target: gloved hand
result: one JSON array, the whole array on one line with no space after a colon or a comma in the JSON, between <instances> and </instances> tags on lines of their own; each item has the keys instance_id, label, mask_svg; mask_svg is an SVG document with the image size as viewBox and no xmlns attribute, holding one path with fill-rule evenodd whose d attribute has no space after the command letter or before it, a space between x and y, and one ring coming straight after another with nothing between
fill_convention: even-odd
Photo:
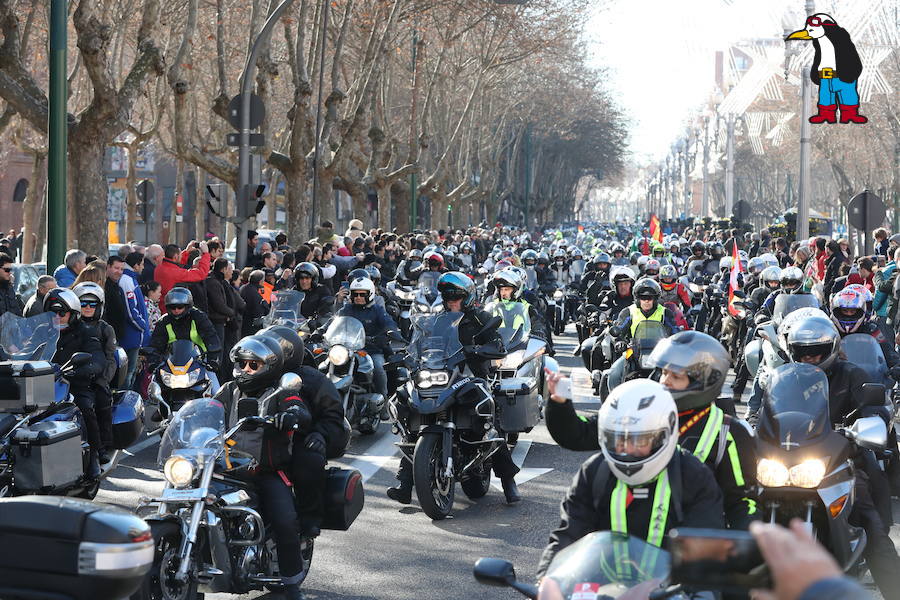
<instances>
[{"instance_id":1,"label":"gloved hand","mask_svg":"<svg viewBox=\"0 0 900 600\"><path fill-rule=\"evenodd\" d=\"M896 381L900 381L900 365L896 365L892 367L891 367L889 371L889 373L890 377Z\"/></svg>"},{"instance_id":2,"label":"gloved hand","mask_svg":"<svg viewBox=\"0 0 900 600\"><path fill-rule=\"evenodd\" d=\"M309 426L311 420L311 416L308 409L305 405L292 406L292 407L285 411L276 414L274 418L274 422L276 429L285 432L291 431L295 429L303 429Z\"/></svg>"},{"instance_id":3,"label":"gloved hand","mask_svg":"<svg viewBox=\"0 0 900 600\"><path fill-rule=\"evenodd\" d=\"M614 345L615 351L620 354L624 353L627 348L627 346L626 342L622 341L616 341Z\"/></svg>"},{"instance_id":4,"label":"gloved hand","mask_svg":"<svg viewBox=\"0 0 900 600\"><path fill-rule=\"evenodd\" d=\"M305 447L309 450L324 455L326 454L326 443L324 438L320 432L313 432L306 436Z\"/></svg>"}]
</instances>

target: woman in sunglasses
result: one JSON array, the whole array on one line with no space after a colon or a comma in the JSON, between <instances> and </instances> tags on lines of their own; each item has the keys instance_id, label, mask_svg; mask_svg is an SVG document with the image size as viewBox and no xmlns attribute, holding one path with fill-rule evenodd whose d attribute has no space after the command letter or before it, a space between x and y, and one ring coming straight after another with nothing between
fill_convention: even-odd
<instances>
[{"instance_id":1,"label":"woman in sunglasses","mask_svg":"<svg viewBox=\"0 0 900 600\"><path fill-rule=\"evenodd\" d=\"M62 365L69 361L75 353L84 352L91 355L92 360L83 366L76 368L73 376L69 378L70 391L83 417L85 433L90 447L89 467L86 474L90 477L98 477L100 473L99 460L99 451L102 445L95 407L95 379L103 375L106 364L106 357L96 328L84 322L81 317L82 312L81 303L75 292L66 288L55 288L46 295L44 302L44 311L53 313L53 323L60 331L56 352L53 357L53 362Z\"/></svg>"},{"instance_id":2,"label":"woman in sunglasses","mask_svg":"<svg viewBox=\"0 0 900 600\"><path fill-rule=\"evenodd\" d=\"M94 379L95 411L102 446L98 450L99 463L104 464L110 461L113 443L112 432L112 397L111 384L117 369L116 359L117 339L113 327L101 318L105 299L104 289L98 284L91 282L83 282L74 286L73 291L80 300L82 320L95 328L106 358L104 371Z\"/></svg>"}]
</instances>

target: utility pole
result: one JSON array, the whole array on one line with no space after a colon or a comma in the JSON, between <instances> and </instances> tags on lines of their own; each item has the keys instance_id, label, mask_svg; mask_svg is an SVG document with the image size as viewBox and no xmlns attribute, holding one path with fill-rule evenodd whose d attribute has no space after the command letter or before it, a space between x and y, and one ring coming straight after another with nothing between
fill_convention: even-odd
<instances>
[{"instance_id":1,"label":"utility pole","mask_svg":"<svg viewBox=\"0 0 900 600\"><path fill-rule=\"evenodd\" d=\"M805 73L801 73L801 93L802 103L800 137L800 167L799 198L797 214L797 240L809 239L810 182L810 138L811 134L809 122L811 95L809 76Z\"/></svg>"},{"instance_id":2,"label":"utility pole","mask_svg":"<svg viewBox=\"0 0 900 600\"><path fill-rule=\"evenodd\" d=\"M55 266L62 263L67 249L67 200L66 196L67 182L67 34L67 0L51 0L49 20L49 123L48 180L47 269L51 274ZM35 233L28 231L28 235Z\"/></svg>"},{"instance_id":3,"label":"utility pole","mask_svg":"<svg viewBox=\"0 0 900 600\"><path fill-rule=\"evenodd\" d=\"M735 115L729 112L726 116L726 152L725 203L725 218L730 217L733 211L734 199L734 155Z\"/></svg>"},{"instance_id":4,"label":"utility pole","mask_svg":"<svg viewBox=\"0 0 900 600\"><path fill-rule=\"evenodd\" d=\"M239 130L239 148L238 187L235 205L236 263L242 268L247 262L246 222L249 217L249 204L251 197L251 161L250 152L251 94L257 60L268 41L272 30L279 21L281 16L294 0L283 0L270 15L259 34L254 41L243 72L241 82L241 124ZM314 194L313 207L316 200ZM316 178L314 173L314 186Z\"/></svg>"}]
</instances>

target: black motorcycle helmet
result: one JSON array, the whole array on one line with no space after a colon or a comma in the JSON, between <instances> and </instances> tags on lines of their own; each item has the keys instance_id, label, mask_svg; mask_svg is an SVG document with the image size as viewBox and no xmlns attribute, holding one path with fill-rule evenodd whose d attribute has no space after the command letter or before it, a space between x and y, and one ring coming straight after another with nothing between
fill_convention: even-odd
<instances>
[{"instance_id":1,"label":"black motorcycle helmet","mask_svg":"<svg viewBox=\"0 0 900 600\"><path fill-rule=\"evenodd\" d=\"M45 312L50 312L62 315L67 311L70 315L67 327L73 325L81 318L81 307L79 298L70 288L54 288L45 295L43 303L43 308Z\"/></svg>"},{"instance_id":2,"label":"black motorcycle helmet","mask_svg":"<svg viewBox=\"0 0 900 600\"><path fill-rule=\"evenodd\" d=\"M313 286L317 285L319 280L319 269L313 262L302 262L296 266L294 270L294 276L295 280L299 279L302 276L307 276L311 278Z\"/></svg>"},{"instance_id":3,"label":"black motorcycle helmet","mask_svg":"<svg viewBox=\"0 0 900 600\"><path fill-rule=\"evenodd\" d=\"M596 269L602 272L608 272L611 266L611 259L609 255L605 252L601 252L595 256L593 261Z\"/></svg>"},{"instance_id":4,"label":"black motorcycle helmet","mask_svg":"<svg viewBox=\"0 0 900 600\"><path fill-rule=\"evenodd\" d=\"M379 286L381 281L381 273L379 269L373 265L370 265L364 268L368 272L370 279L372 279L376 286Z\"/></svg>"},{"instance_id":5,"label":"black motorcycle helmet","mask_svg":"<svg viewBox=\"0 0 900 600\"><path fill-rule=\"evenodd\" d=\"M719 242L713 242L708 245L709 252L711 257L715 259L719 259L725 256L724 246Z\"/></svg>"},{"instance_id":6,"label":"black motorcycle helmet","mask_svg":"<svg viewBox=\"0 0 900 600\"><path fill-rule=\"evenodd\" d=\"M706 251L706 247L705 243L701 240L696 240L691 244L690 248L693 255L698 257L703 255Z\"/></svg>"},{"instance_id":7,"label":"black motorcycle helmet","mask_svg":"<svg viewBox=\"0 0 900 600\"><path fill-rule=\"evenodd\" d=\"M189 313L193 305L193 300L192 293L187 288L181 287L174 287L165 295L164 303L167 311L172 318L177 320L182 318ZM177 307L183 307L187 309L178 315L172 314L172 309Z\"/></svg>"},{"instance_id":8,"label":"black motorcycle helmet","mask_svg":"<svg viewBox=\"0 0 900 600\"><path fill-rule=\"evenodd\" d=\"M521 261L524 267L532 267L536 265L538 258L538 254L534 249L529 249L522 252L521 257Z\"/></svg>"},{"instance_id":9,"label":"black motorcycle helmet","mask_svg":"<svg viewBox=\"0 0 900 600\"><path fill-rule=\"evenodd\" d=\"M274 325L259 331L257 335L266 336L274 340L281 346L284 355L283 372L297 372L304 362L305 346L303 340L299 334L289 327L282 325Z\"/></svg>"},{"instance_id":10,"label":"black motorcycle helmet","mask_svg":"<svg viewBox=\"0 0 900 600\"><path fill-rule=\"evenodd\" d=\"M437 288L444 302L451 300L462 299L464 307L469 307L473 305L475 300L475 285L474 281L463 273L452 271L442 274L438 280Z\"/></svg>"},{"instance_id":11,"label":"black motorcycle helmet","mask_svg":"<svg viewBox=\"0 0 900 600\"><path fill-rule=\"evenodd\" d=\"M636 282L633 287L633 295L636 303L643 299L652 299L654 302L653 309L655 310L661 295L661 288L658 282L650 278L644 277Z\"/></svg>"},{"instance_id":12,"label":"black motorcycle helmet","mask_svg":"<svg viewBox=\"0 0 900 600\"><path fill-rule=\"evenodd\" d=\"M689 376L690 383L685 390L669 390L675 400L679 411L702 408L715 402L723 386L730 364L730 359L727 351L718 340L702 332L689 330L678 333L659 342L650 355L650 361L654 368L665 369Z\"/></svg>"},{"instance_id":13,"label":"black motorcycle helmet","mask_svg":"<svg viewBox=\"0 0 900 600\"><path fill-rule=\"evenodd\" d=\"M276 383L278 379L284 371L284 354L281 344L270 336L257 334L240 339L230 352L230 357L234 365L234 379L239 389L243 392L250 395L257 395Z\"/></svg>"}]
</instances>

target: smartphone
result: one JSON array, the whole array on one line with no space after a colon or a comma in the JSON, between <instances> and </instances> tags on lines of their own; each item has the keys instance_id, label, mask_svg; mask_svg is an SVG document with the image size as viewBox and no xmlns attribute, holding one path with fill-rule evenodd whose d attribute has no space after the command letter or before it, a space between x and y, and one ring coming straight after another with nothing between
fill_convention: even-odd
<instances>
[{"instance_id":1,"label":"smartphone","mask_svg":"<svg viewBox=\"0 0 900 600\"><path fill-rule=\"evenodd\" d=\"M756 588L767 588L772 585L768 569L751 534L745 531L690 528L681 528L669 532L668 547L672 557L672 580L690 589L703 590L717 590L738 592Z\"/></svg>"},{"instance_id":2,"label":"smartphone","mask_svg":"<svg viewBox=\"0 0 900 600\"><path fill-rule=\"evenodd\" d=\"M344 281L340 283L340 288L349 290L349 285L350 285L348 281Z\"/></svg>"},{"instance_id":3,"label":"smartphone","mask_svg":"<svg viewBox=\"0 0 900 600\"><path fill-rule=\"evenodd\" d=\"M880 256L877 256L877 262L878 266L882 268L886 266L886 257L882 255L878 255Z\"/></svg>"}]
</instances>

